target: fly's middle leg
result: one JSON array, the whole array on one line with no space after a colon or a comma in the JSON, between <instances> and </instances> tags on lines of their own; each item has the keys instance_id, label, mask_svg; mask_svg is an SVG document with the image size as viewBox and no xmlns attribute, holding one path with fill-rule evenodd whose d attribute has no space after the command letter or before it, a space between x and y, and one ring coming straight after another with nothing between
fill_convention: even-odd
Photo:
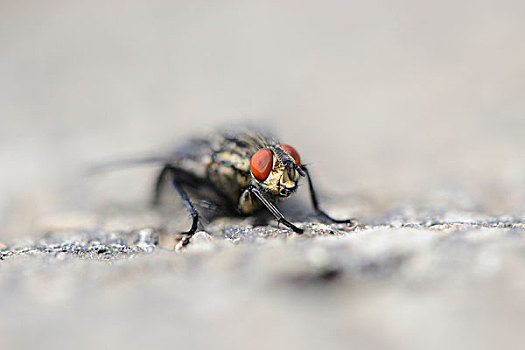
<instances>
[{"instance_id":1,"label":"fly's middle leg","mask_svg":"<svg viewBox=\"0 0 525 350\"><path fill-rule=\"evenodd\" d=\"M199 215L182 186L188 183L184 179L188 177L184 171L166 164L157 178L154 190L153 206L159 205L164 183L168 180L168 176L170 177L171 183L181 198L185 206L192 216L192 225L190 229L191 230L181 233L187 236L182 239L182 246L186 246L190 241L190 239L197 230L198 227Z\"/></svg>"},{"instance_id":2,"label":"fly's middle leg","mask_svg":"<svg viewBox=\"0 0 525 350\"><path fill-rule=\"evenodd\" d=\"M183 239L182 244L184 246L188 244L191 237L196 232L198 225L199 215L195 208L191 202L187 194L183 189L174 175L172 179L172 184L179 194L184 204L190 213L193 220L192 225L189 231L182 233L188 236Z\"/></svg>"}]
</instances>

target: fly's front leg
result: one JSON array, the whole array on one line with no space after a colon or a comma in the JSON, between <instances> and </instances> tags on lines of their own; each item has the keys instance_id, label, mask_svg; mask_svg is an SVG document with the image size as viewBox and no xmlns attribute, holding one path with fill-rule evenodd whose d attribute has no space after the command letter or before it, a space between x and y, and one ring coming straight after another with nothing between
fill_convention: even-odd
<instances>
[{"instance_id":1,"label":"fly's front leg","mask_svg":"<svg viewBox=\"0 0 525 350\"><path fill-rule=\"evenodd\" d=\"M288 227L298 234L301 234L305 231L302 229L297 227L287 220L281 212L277 208L274 204L267 200L257 188L253 186L249 186L246 190L259 199L263 204L275 217L279 222Z\"/></svg>"},{"instance_id":2,"label":"fly's front leg","mask_svg":"<svg viewBox=\"0 0 525 350\"><path fill-rule=\"evenodd\" d=\"M319 215L335 223L340 223L352 225L354 228L357 224L356 219L349 219L341 220L335 219L330 216L325 212L319 208L319 204L318 201L308 169L303 165L301 168L306 174L307 179L312 203L315 210Z\"/></svg>"},{"instance_id":3,"label":"fly's front leg","mask_svg":"<svg viewBox=\"0 0 525 350\"><path fill-rule=\"evenodd\" d=\"M186 192L181 185L185 183L184 181L185 173L178 169L169 165L165 165L158 177L155 186L153 204L157 206L160 202L160 198L163 184L167 179L168 175L171 176L171 183L180 196L185 206L191 214L193 221L190 230L181 234L187 235L182 241L182 246L186 246L190 241L190 239L196 231L198 227L199 215L197 211L191 202Z\"/></svg>"}]
</instances>

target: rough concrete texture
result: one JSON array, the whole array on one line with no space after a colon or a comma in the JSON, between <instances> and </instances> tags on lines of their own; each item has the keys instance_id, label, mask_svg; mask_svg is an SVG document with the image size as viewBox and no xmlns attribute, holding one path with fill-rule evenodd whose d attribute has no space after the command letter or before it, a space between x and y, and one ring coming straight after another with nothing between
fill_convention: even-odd
<instances>
[{"instance_id":1,"label":"rough concrete texture","mask_svg":"<svg viewBox=\"0 0 525 350\"><path fill-rule=\"evenodd\" d=\"M309 228L302 237L273 226L253 227L248 223L226 225L222 222L210 225L210 234L199 231L186 249L174 249L176 239L154 226L121 229L102 226L98 229L55 231L35 240L28 240L2 248L0 287L3 304L0 326L4 333L2 343L5 348L143 348L152 346L162 348L306 348L467 348L490 349L500 347L511 348L522 342L525 302L525 221L514 218L492 218L463 212L463 220L434 217L384 219L384 225L361 225L353 231L345 230L344 225L326 225L308 221L299 223ZM127 222L140 220L134 215ZM149 212L150 223L155 215Z\"/></svg>"},{"instance_id":2,"label":"rough concrete texture","mask_svg":"<svg viewBox=\"0 0 525 350\"><path fill-rule=\"evenodd\" d=\"M295 349L467 349L522 348L525 319L525 64L525 1L496 1L291 1L54 1L36 2L23 0L0 3L0 349L290 348ZM220 218L206 223L187 249L177 249L176 233L189 228L189 216L179 204L152 211L148 206L156 167L130 169L86 177L85 170L100 161L169 152L181 140L212 127L251 122L273 130L297 149L312 173L323 207L335 217L358 217L360 224L355 230L320 222L312 213L304 181L295 198L282 203L287 217L307 230L303 236L253 218Z\"/></svg>"}]
</instances>

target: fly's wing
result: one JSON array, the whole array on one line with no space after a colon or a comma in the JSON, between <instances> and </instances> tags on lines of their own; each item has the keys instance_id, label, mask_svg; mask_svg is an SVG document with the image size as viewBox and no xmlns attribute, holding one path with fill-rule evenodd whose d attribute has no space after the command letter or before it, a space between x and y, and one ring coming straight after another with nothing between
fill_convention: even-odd
<instances>
[{"instance_id":1,"label":"fly's wing","mask_svg":"<svg viewBox=\"0 0 525 350\"><path fill-rule=\"evenodd\" d=\"M211 216L235 213L237 202L233 196L228 196L226 192L231 189L232 185L230 181L225 188L217 185L217 181L210 181L209 169L213 162L220 158L219 153L224 152L236 153L243 160L227 166L246 172L245 176L249 176L249 158L257 149L276 143L275 139L270 133L246 128L235 128L209 134L204 137L190 139L183 143L173 151L151 156L128 158L102 163L91 167L86 173L91 174L96 174L101 172L146 165L153 165L160 166L168 164L184 173L185 180L182 184L187 190L193 203ZM168 186L163 185L163 195Z\"/></svg>"},{"instance_id":2,"label":"fly's wing","mask_svg":"<svg viewBox=\"0 0 525 350\"><path fill-rule=\"evenodd\" d=\"M198 138L192 139L181 145L177 149L173 154L171 160L168 164L173 167L180 176L179 184L185 189L189 196L191 201L203 218L210 219L216 216L224 216L232 213L232 204L214 185L209 178L208 170L213 160L213 144L215 139L214 134L205 138ZM163 194L171 193L169 197L178 197L174 190L169 189L172 186L164 186ZM179 202L178 198L174 199Z\"/></svg>"},{"instance_id":3,"label":"fly's wing","mask_svg":"<svg viewBox=\"0 0 525 350\"><path fill-rule=\"evenodd\" d=\"M131 168L139 166L152 165L157 165L164 164L170 161L173 157L166 155L167 156L157 155L155 156L131 157L108 161L99 163L89 167L85 171L85 175L95 175L106 172L116 170Z\"/></svg>"},{"instance_id":4,"label":"fly's wing","mask_svg":"<svg viewBox=\"0 0 525 350\"><path fill-rule=\"evenodd\" d=\"M207 179L207 170L212 160L212 146L209 139L204 139L192 139L178 147L175 152L172 153L171 160L166 164L170 164L173 167L181 170L188 174L188 176L195 178L196 181L205 182Z\"/></svg>"},{"instance_id":5,"label":"fly's wing","mask_svg":"<svg viewBox=\"0 0 525 350\"><path fill-rule=\"evenodd\" d=\"M157 165L172 164L188 170L203 177L202 165L211 162L211 154L226 143L246 145L249 144L256 149L277 143L275 139L269 132L263 131L253 131L254 129L243 127L241 128L232 128L216 133L212 133L204 137L191 139L177 147L171 152L156 153L152 152L148 155L136 157L127 157L101 162L90 167L85 171L86 175L93 175L109 171L148 165Z\"/></svg>"},{"instance_id":6,"label":"fly's wing","mask_svg":"<svg viewBox=\"0 0 525 350\"><path fill-rule=\"evenodd\" d=\"M159 166L167 164L179 165L185 168L192 168L207 160L210 153L210 145L208 141L203 139L192 139L178 147L174 151L168 152L156 153L152 152L144 156L124 157L107 161L103 161L90 167L85 171L86 175L94 175L105 172L110 171L131 168L141 166L154 165Z\"/></svg>"}]
</instances>

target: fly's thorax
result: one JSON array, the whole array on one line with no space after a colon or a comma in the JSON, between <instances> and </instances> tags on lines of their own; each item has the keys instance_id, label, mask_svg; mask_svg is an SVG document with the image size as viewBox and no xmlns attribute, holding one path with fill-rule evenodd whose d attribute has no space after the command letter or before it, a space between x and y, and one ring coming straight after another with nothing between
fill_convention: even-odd
<instances>
[{"instance_id":1,"label":"fly's thorax","mask_svg":"<svg viewBox=\"0 0 525 350\"><path fill-rule=\"evenodd\" d=\"M238 155L229 153L223 153L221 154L216 154L208 168L208 178L215 188L231 200L232 203L236 203L243 190L250 184L251 180L249 169L249 162L245 165L241 158Z\"/></svg>"}]
</instances>

